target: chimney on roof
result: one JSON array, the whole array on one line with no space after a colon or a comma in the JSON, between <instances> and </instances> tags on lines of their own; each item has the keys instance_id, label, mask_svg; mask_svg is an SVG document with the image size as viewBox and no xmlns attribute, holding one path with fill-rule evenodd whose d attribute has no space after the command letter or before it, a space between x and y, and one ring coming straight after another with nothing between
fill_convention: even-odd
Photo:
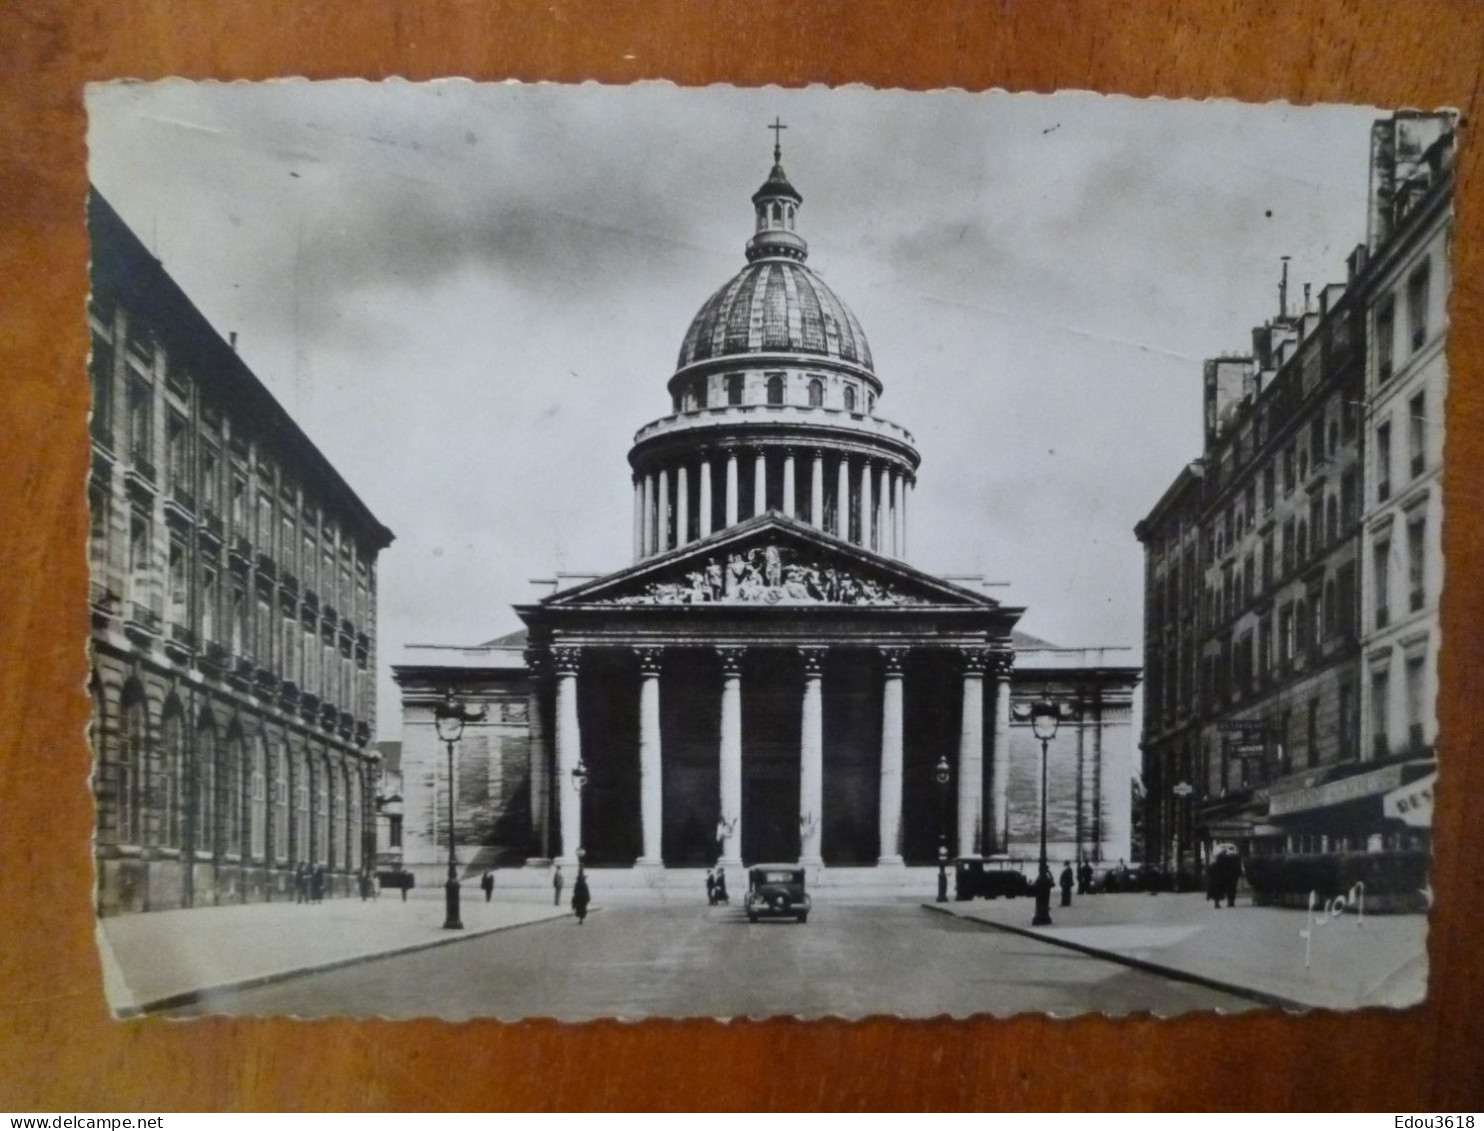
<instances>
[{"instance_id":1,"label":"chimney on roof","mask_svg":"<svg viewBox=\"0 0 1484 1131\"><path fill-rule=\"evenodd\" d=\"M1284 319L1288 317L1287 299L1288 283L1288 267L1290 256L1286 255L1281 257L1282 263L1282 270L1279 287L1279 295L1280 317Z\"/></svg>"}]
</instances>

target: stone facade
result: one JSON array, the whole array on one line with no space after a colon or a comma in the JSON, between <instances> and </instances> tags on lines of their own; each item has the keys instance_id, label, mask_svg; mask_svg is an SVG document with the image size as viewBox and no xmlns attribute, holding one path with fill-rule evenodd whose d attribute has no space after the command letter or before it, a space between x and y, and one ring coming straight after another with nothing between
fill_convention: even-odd
<instances>
[{"instance_id":1,"label":"stone facade","mask_svg":"<svg viewBox=\"0 0 1484 1131\"><path fill-rule=\"evenodd\" d=\"M323 866L329 895L346 893L374 850L372 813L376 556L392 538L110 208L96 193L88 204L94 277L90 302L93 459L89 484L97 883L100 914L292 897L297 865Z\"/></svg>"}]
</instances>

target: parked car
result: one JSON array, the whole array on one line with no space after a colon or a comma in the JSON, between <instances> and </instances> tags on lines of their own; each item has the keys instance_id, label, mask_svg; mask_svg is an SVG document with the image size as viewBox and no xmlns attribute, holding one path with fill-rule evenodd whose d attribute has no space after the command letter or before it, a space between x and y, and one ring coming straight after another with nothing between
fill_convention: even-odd
<instances>
[{"instance_id":1,"label":"parked car","mask_svg":"<svg viewBox=\"0 0 1484 1131\"><path fill-rule=\"evenodd\" d=\"M964 856L955 860L955 900L967 901L979 896L992 899L1002 896L1009 898L1033 894L1031 885L1024 873L1007 858Z\"/></svg>"},{"instance_id":2,"label":"parked car","mask_svg":"<svg viewBox=\"0 0 1484 1131\"><path fill-rule=\"evenodd\" d=\"M761 864L750 867L744 906L749 921L756 923L761 917L796 918L799 923L806 923L812 902L805 890L805 869L795 864Z\"/></svg>"}]
</instances>

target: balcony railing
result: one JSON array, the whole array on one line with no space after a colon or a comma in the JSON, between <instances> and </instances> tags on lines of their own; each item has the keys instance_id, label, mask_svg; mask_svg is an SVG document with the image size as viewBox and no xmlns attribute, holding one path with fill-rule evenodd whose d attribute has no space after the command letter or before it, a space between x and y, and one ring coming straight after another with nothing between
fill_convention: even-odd
<instances>
[{"instance_id":1,"label":"balcony railing","mask_svg":"<svg viewBox=\"0 0 1484 1131\"><path fill-rule=\"evenodd\" d=\"M145 603L135 601L130 603L129 610L129 620L131 624L152 634L157 635L160 631L162 620L160 613Z\"/></svg>"},{"instance_id":2,"label":"balcony railing","mask_svg":"<svg viewBox=\"0 0 1484 1131\"><path fill-rule=\"evenodd\" d=\"M170 628L170 634L171 640L185 648L194 648L196 644L196 638L195 634L188 625L180 623L171 623Z\"/></svg>"},{"instance_id":3,"label":"balcony railing","mask_svg":"<svg viewBox=\"0 0 1484 1131\"><path fill-rule=\"evenodd\" d=\"M219 541L223 538L223 523L220 515L211 504L206 504L201 508L200 523L202 531Z\"/></svg>"}]
</instances>

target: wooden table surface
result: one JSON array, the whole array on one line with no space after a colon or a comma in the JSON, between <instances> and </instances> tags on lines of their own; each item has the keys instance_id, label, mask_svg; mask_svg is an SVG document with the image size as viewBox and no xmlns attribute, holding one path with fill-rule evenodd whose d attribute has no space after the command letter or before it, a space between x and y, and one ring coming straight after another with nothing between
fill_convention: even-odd
<instances>
[{"instance_id":1,"label":"wooden table surface","mask_svg":"<svg viewBox=\"0 0 1484 1131\"><path fill-rule=\"evenodd\" d=\"M1438 802L1430 1003L1410 1012L1236 1019L818 1023L552 1024L230 1021L113 1023L106 1014L93 939L85 692L87 407L84 82L119 77L407 76L757 84L859 83L908 88L1092 89L1138 95L1474 109L1484 40L1484 4L1453 2L1126 0L1122 3L771 0L695 2L408 0L14 0L0 11L0 617L0 1109L37 1111L251 1109L1127 1107L1478 1110L1484 1098L1483 760L1470 740L1481 719L1481 490L1481 197L1478 150L1467 130L1461 155L1450 344L1441 780Z\"/></svg>"}]
</instances>

